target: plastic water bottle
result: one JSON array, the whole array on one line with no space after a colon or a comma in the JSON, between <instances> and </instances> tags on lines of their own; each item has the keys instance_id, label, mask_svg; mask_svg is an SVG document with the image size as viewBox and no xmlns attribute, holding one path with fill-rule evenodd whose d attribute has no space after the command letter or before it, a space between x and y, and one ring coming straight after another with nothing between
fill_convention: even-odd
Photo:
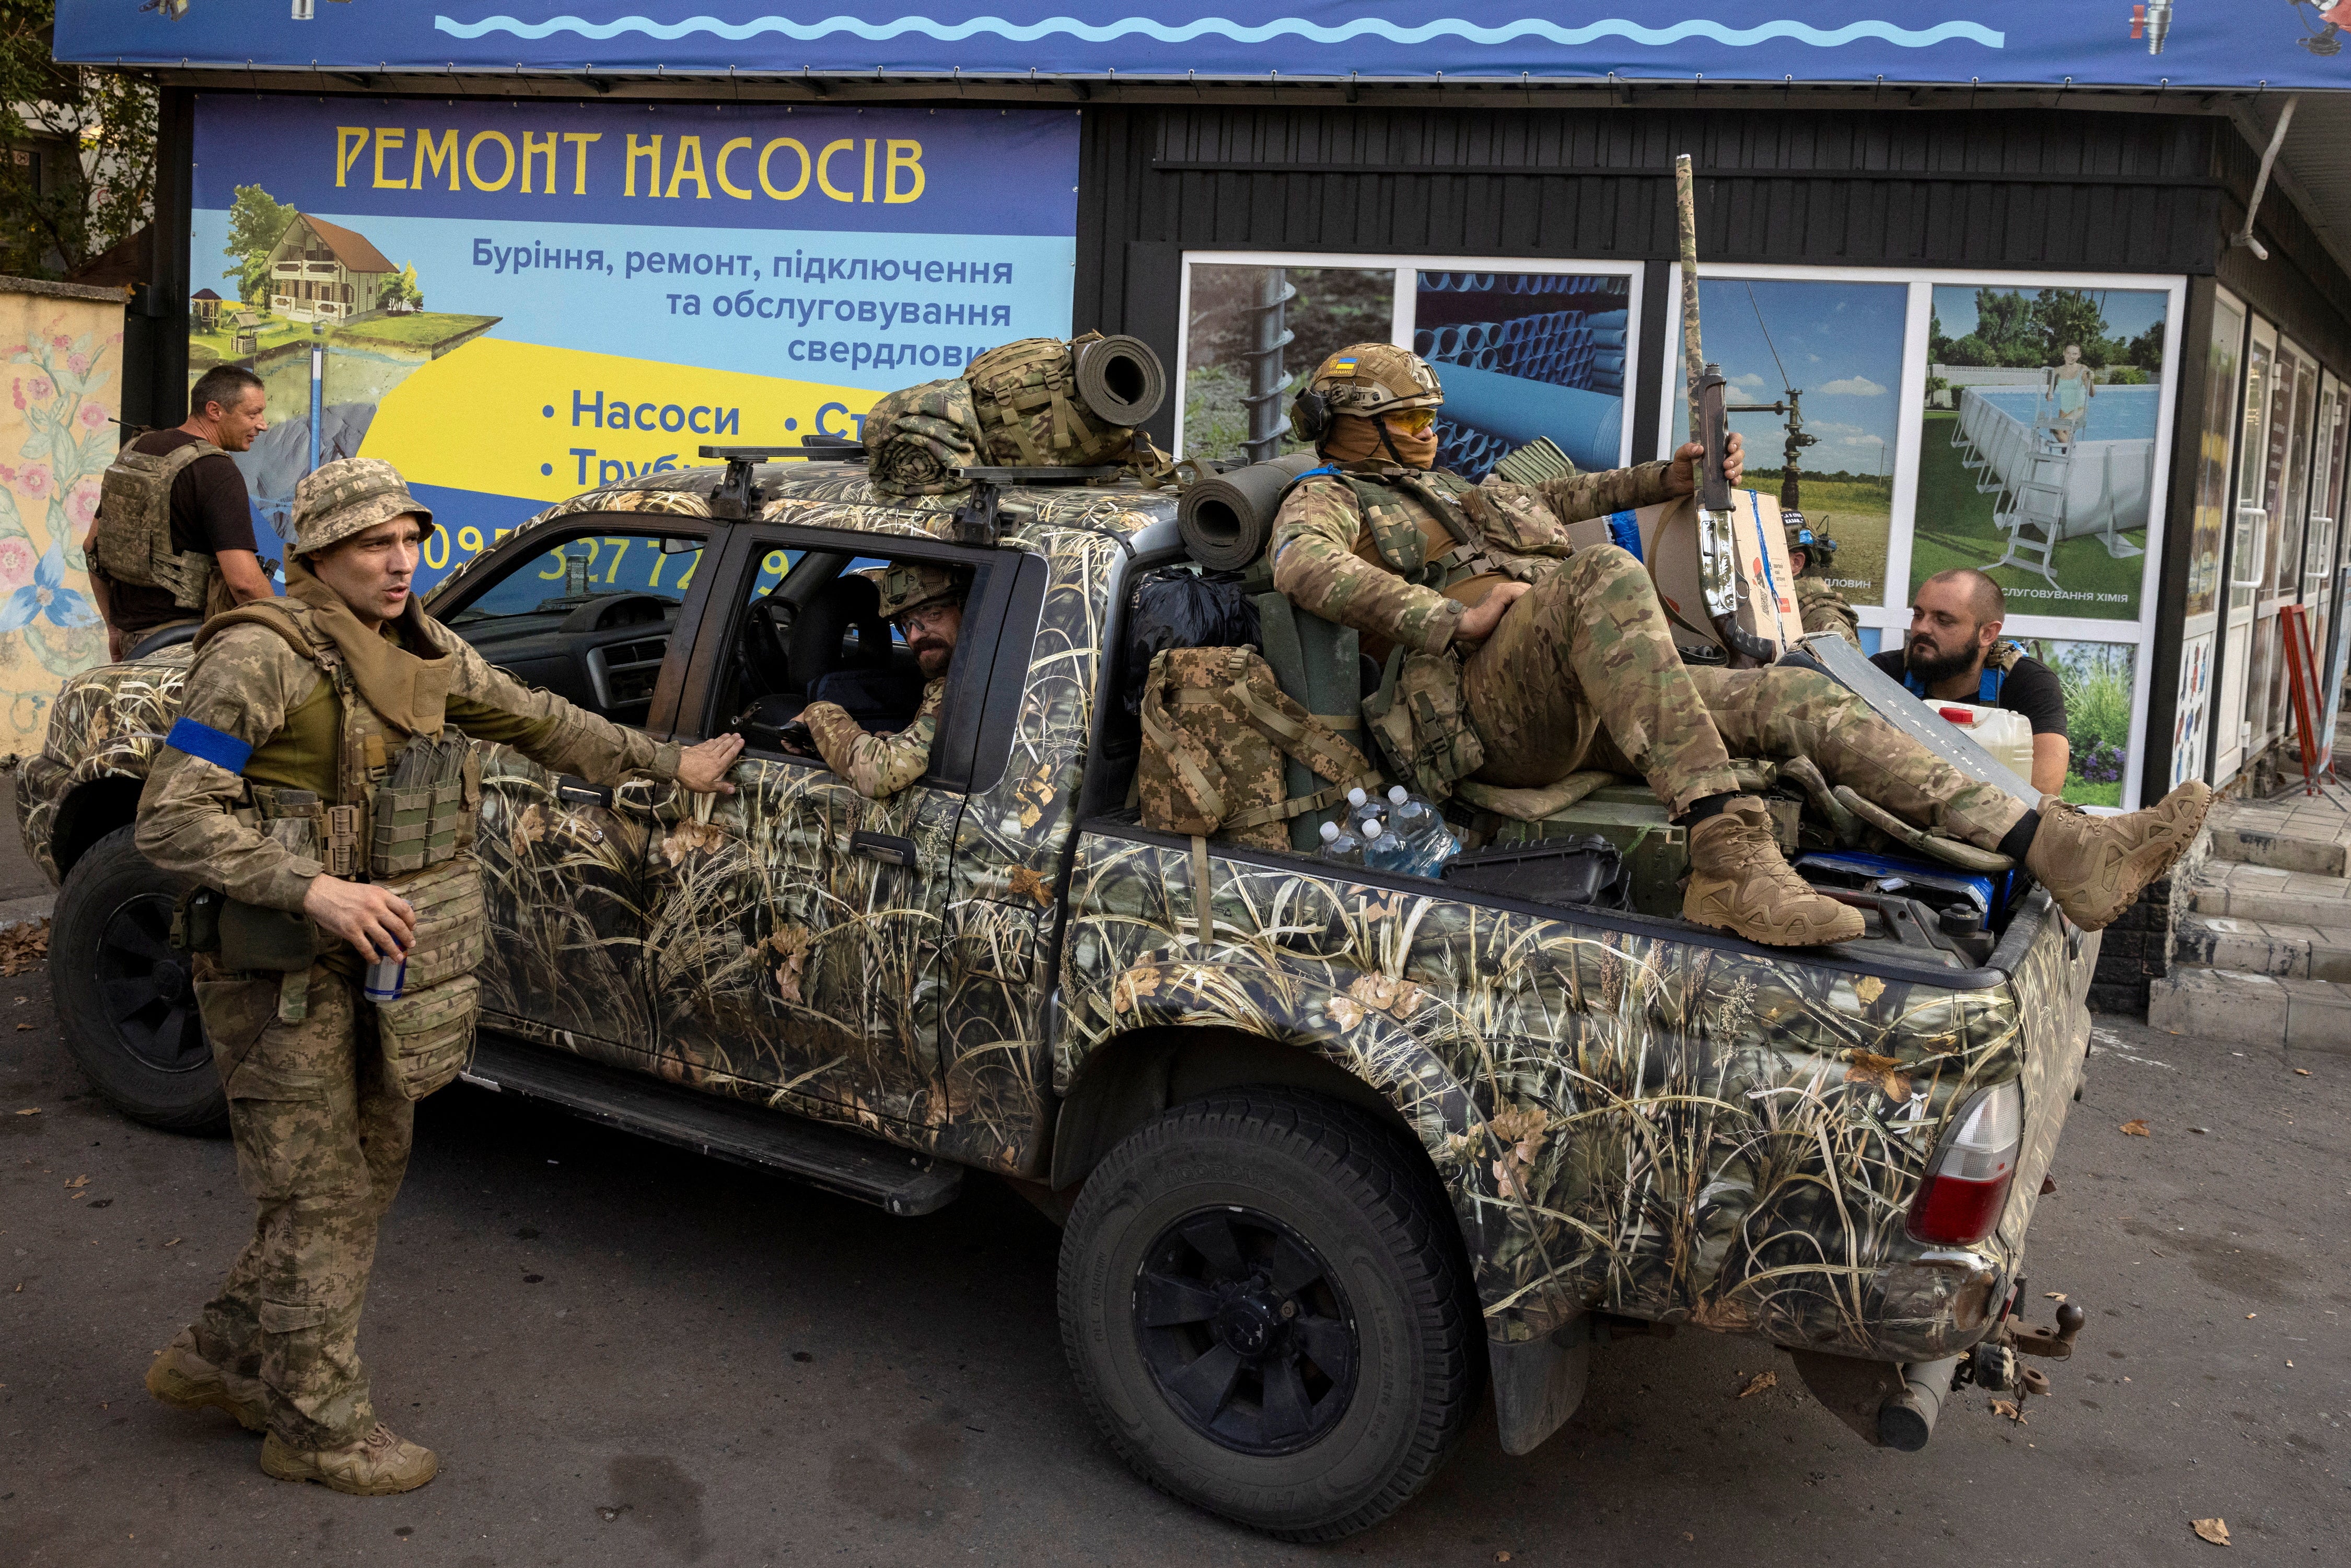
<instances>
[{"instance_id":1,"label":"plastic water bottle","mask_svg":"<svg viewBox=\"0 0 2351 1568\"><path fill-rule=\"evenodd\" d=\"M1320 829L1322 844L1321 856L1327 862L1345 867L1361 868L1366 863L1364 842L1352 834L1344 831L1337 822L1324 822Z\"/></svg>"},{"instance_id":2,"label":"plastic water bottle","mask_svg":"<svg viewBox=\"0 0 2351 1568\"><path fill-rule=\"evenodd\" d=\"M1389 789L1387 821L1399 845L1394 856L1382 863L1390 869L1424 876L1435 875L1445 861L1458 851L1458 845L1432 803L1398 785Z\"/></svg>"}]
</instances>

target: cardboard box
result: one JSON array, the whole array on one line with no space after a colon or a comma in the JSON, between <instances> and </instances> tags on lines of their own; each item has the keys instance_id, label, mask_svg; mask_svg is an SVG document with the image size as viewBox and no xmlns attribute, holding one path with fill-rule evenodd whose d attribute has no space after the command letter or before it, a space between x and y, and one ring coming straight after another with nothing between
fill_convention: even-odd
<instances>
[{"instance_id":1,"label":"cardboard box","mask_svg":"<svg viewBox=\"0 0 2351 1568\"><path fill-rule=\"evenodd\" d=\"M1626 549L1647 566L1680 647L1724 651L1706 612L1698 544L1698 513L1694 497L1576 523L1566 530L1577 548L1614 543ZM1782 652L1802 634L1777 498L1752 490L1733 491L1734 551L1740 577L1739 623L1743 630Z\"/></svg>"}]
</instances>

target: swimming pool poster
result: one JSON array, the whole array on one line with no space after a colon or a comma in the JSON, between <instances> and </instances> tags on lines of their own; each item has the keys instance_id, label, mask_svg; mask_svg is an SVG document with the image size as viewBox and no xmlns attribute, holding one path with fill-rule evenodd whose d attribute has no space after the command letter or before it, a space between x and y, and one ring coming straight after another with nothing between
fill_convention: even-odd
<instances>
[{"instance_id":1,"label":"swimming pool poster","mask_svg":"<svg viewBox=\"0 0 2351 1568\"><path fill-rule=\"evenodd\" d=\"M239 461L264 523L286 538L294 484L317 462L356 454L390 459L437 515L419 584L425 587L547 505L594 486L698 463L701 444L789 444L812 434L855 435L864 412L887 391L953 374L986 346L1071 329L1079 125L1075 112L206 96L196 102L189 373L234 361L264 378L272 426Z\"/></svg>"},{"instance_id":2,"label":"swimming pool poster","mask_svg":"<svg viewBox=\"0 0 2351 1568\"><path fill-rule=\"evenodd\" d=\"M1933 285L1909 575L1911 589L1937 571L1964 566L1987 570L2006 593L2010 614L2138 622L2153 511L2161 503L2168 290L1937 283Z\"/></svg>"}]
</instances>

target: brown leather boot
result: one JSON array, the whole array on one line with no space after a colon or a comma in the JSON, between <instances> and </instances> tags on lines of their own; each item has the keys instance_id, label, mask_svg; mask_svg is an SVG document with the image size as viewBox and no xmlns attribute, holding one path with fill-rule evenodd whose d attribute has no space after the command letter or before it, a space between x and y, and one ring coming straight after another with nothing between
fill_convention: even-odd
<instances>
[{"instance_id":1,"label":"brown leather boot","mask_svg":"<svg viewBox=\"0 0 2351 1568\"><path fill-rule=\"evenodd\" d=\"M1683 918L1701 925L1727 929L1760 945L1802 946L1860 939L1865 927L1859 911L1817 892L1786 863L1773 837L1768 810L1759 799L1741 795L1689 831L1687 843L1690 870L1685 894Z\"/></svg>"},{"instance_id":2,"label":"brown leather boot","mask_svg":"<svg viewBox=\"0 0 2351 1568\"><path fill-rule=\"evenodd\" d=\"M2118 817L2093 817L2074 805L2051 798L2042 807L2042 820L2025 856L2025 870L2046 888L2066 916L2085 931L2098 931L2119 916L2147 884L2167 871L2192 844L2209 810L2213 793L2204 782L2192 780L2174 789L2154 806Z\"/></svg>"},{"instance_id":3,"label":"brown leather boot","mask_svg":"<svg viewBox=\"0 0 2351 1568\"><path fill-rule=\"evenodd\" d=\"M227 1374L196 1354L193 1328L185 1330L156 1355L145 1376L145 1385L152 1396L173 1407L192 1411L212 1406L223 1409L248 1431L263 1431L266 1418L266 1395L260 1381Z\"/></svg>"},{"instance_id":4,"label":"brown leather boot","mask_svg":"<svg viewBox=\"0 0 2351 1568\"><path fill-rule=\"evenodd\" d=\"M272 1433L265 1439L260 1467L273 1478L292 1481L317 1481L335 1490L351 1495L376 1496L402 1493L424 1485L437 1474L437 1458L433 1451L399 1437L380 1422L362 1437L342 1448L311 1452L298 1452Z\"/></svg>"}]
</instances>

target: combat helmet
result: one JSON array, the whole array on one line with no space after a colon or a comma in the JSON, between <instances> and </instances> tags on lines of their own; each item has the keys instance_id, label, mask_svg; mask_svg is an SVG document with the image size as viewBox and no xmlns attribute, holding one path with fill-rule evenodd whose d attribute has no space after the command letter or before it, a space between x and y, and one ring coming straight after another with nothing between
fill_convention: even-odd
<instances>
[{"instance_id":1,"label":"combat helmet","mask_svg":"<svg viewBox=\"0 0 2351 1568\"><path fill-rule=\"evenodd\" d=\"M1437 409L1444 401L1442 388L1432 368L1418 355L1387 343L1364 342L1346 347L1325 359L1293 402L1290 416L1293 434L1301 442L1319 443L1330 431L1332 420L1341 413L1374 417L1416 409Z\"/></svg>"},{"instance_id":2,"label":"combat helmet","mask_svg":"<svg viewBox=\"0 0 2351 1568\"><path fill-rule=\"evenodd\" d=\"M1800 549L1807 553L1807 574L1816 568L1824 571L1832 566L1838 545L1836 539L1813 532L1800 511L1785 510L1782 515L1787 549L1792 557Z\"/></svg>"},{"instance_id":3,"label":"combat helmet","mask_svg":"<svg viewBox=\"0 0 2351 1568\"><path fill-rule=\"evenodd\" d=\"M378 458L352 457L328 462L303 477L296 486L292 512L294 555L308 556L400 516L414 515L420 522L420 538L434 529L432 512L410 493L402 476L390 462Z\"/></svg>"},{"instance_id":4,"label":"combat helmet","mask_svg":"<svg viewBox=\"0 0 2351 1568\"><path fill-rule=\"evenodd\" d=\"M885 620L893 620L908 611L945 599L961 599L969 588L970 577L967 569L944 567L922 562L905 561L867 570L864 574L875 583L879 593L880 612Z\"/></svg>"}]
</instances>

